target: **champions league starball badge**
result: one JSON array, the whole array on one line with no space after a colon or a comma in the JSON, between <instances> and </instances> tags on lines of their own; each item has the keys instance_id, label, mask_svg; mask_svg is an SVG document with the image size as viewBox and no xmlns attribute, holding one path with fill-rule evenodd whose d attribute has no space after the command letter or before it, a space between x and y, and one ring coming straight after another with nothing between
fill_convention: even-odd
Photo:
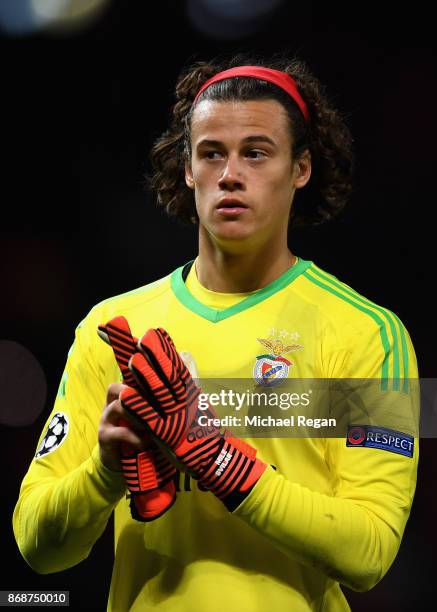
<instances>
[{"instance_id":1,"label":"champions league starball badge","mask_svg":"<svg viewBox=\"0 0 437 612\"><path fill-rule=\"evenodd\" d=\"M52 452L60 446L65 441L69 428L69 421L66 414L58 412L52 418L49 424L39 447L37 450L35 457L37 459L47 454Z\"/></svg>"},{"instance_id":2,"label":"champions league starball badge","mask_svg":"<svg viewBox=\"0 0 437 612\"><path fill-rule=\"evenodd\" d=\"M282 355L292 351L305 348L299 344L293 344L287 345L282 340L276 339L266 339L258 338L257 340L264 346L272 351L271 353L260 355L256 357L256 363L254 367L254 378L257 383L263 386L272 387L280 385L288 375L290 366L294 365L292 361L286 359ZM289 335L284 330L280 336ZM292 335L297 337L297 334Z\"/></svg>"}]
</instances>

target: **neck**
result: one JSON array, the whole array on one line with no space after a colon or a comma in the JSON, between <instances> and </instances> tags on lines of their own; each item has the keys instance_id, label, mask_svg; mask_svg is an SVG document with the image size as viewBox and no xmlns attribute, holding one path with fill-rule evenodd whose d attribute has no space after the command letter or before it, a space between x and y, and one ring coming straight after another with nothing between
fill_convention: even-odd
<instances>
[{"instance_id":1,"label":"neck","mask_svg":"<svg viewBox=\"0 0 437 612\"><path fill-rule=\"evenodd\" d=\"M266 244L252 251L229 252L209 239L202 237L202 232L199 236L199 254L195 262L197 276L201 285L209 290L224 293L244 293L254 291L263 288L278 278L296 262L296 258L288 248L287 244Z\"/></svg>"}]
</instances>

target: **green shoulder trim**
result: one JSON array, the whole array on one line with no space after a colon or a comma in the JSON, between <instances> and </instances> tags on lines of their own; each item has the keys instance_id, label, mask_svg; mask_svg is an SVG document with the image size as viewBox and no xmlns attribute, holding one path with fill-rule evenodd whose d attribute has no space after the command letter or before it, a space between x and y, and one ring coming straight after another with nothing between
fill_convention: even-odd
<instances>
[{"instance_id":1,"label":"green shoulder trim","mask_svg":"<svg viewBox=\"0 0 437 612\"><path fill-rule=\"evenodd\" d=\"M388 387L390 354L393 361L393 390L399 390L401 377L403 381L403 391L408 392L408 351L403 324L395 314L389 310L378 305L367 299L332 275L314 265L309 269L305 271L304 276L313 283L338 297L372 318L379 327L382 346L384 351L384 357L381 369L382 388L386 391ZM387 331L387 322L389 326L393 340L393 352L390 351L390 344ZM403 363L403 376L400 375L400 346L402 347Z\"/></svg>"}]
</instances>

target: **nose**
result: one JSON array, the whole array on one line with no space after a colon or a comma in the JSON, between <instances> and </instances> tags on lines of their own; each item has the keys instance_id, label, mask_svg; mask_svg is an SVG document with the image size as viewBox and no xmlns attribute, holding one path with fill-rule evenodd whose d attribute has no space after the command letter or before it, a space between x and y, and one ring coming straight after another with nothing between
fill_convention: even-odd
<instances>
[{"instance_id":1,"label":"nose","mask_svg":"<svg viewBox=\"0 0 437 612\"><path fill-rule=\"evenodd\" d=\"M219 187L222 189L231 189L231 190L241 188L243 187L243 176L237 160L229 155L227 162L219 179Z\"/></svg>"}]
</instances>

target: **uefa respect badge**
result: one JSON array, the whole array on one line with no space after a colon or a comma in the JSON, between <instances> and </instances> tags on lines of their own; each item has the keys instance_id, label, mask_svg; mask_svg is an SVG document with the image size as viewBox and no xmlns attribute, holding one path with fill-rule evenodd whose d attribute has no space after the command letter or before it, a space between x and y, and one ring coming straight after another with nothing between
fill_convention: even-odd
<instances>
[{"instance_id":1,"label":"uefa respect badge","mask_svg":"<svg viewBox=\"0 0 437 612\"><path fill-rule=\"evenodd\" d=\"M406 456L412 459L414 451L414 437L408 434L383 427L371 425L350 425L347 432L346 443L346 447L365 447L388 451Z\"/></svg>"}]
</instances>

